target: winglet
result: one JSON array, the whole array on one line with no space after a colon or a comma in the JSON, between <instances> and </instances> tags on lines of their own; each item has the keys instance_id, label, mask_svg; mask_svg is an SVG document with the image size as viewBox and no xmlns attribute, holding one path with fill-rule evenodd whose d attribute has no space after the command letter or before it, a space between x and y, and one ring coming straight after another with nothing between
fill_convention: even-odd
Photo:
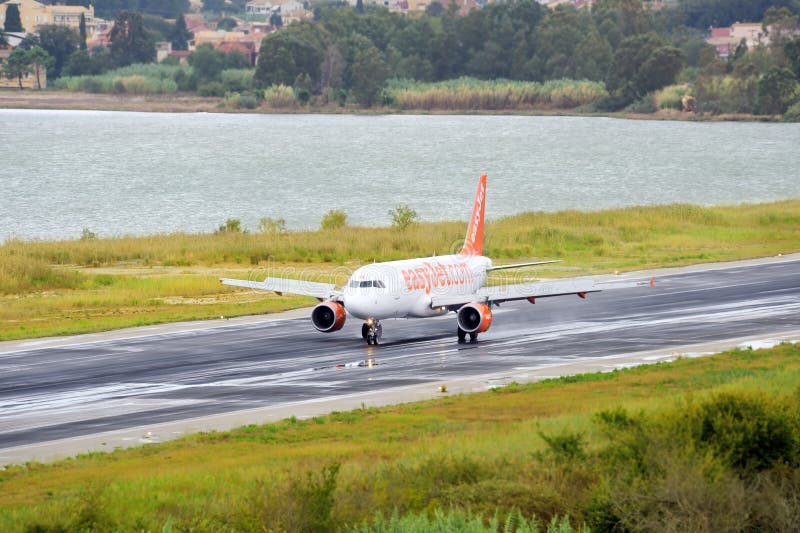
<instances>
[{"instance_id":1,"label":"winglet","mask_svg":"<svg viewBox=\"0 0 800 533\"><path fill-rule=\"evenodd\" d=\"M486 186L487 177L484 172L480 177L474 201L474 204L463 247L459 253L462 255L483 255L484 221Z\"/></svg>"}]
</instances>

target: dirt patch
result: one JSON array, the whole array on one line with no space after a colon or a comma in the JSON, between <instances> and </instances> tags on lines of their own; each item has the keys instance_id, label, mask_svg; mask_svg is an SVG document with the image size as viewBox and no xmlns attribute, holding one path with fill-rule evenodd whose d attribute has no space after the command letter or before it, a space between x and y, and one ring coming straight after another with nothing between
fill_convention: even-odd
<instances>
[{"instance_id":1,"label":"dirt patch","mask_svg":"<svg viewBox=\"0 0 800 533\"><path fill-rule=\"evenodd\" d=\"M105 110L128 111L157 112L207 112L230 111L220 107L220 100L216 98L205 98L189 95L155 96L127 95L116 95L85 93L77 93L62 91L34 91L0 90L0 108L47 109Z\"/></svg>"}]
</instances>

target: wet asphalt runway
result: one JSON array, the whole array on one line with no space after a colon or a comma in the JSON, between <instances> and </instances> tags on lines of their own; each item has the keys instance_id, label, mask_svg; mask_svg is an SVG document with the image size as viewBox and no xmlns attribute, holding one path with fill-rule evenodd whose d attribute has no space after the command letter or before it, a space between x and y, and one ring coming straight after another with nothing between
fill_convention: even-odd
<instances>
[{"instance_id":1,"label":"wet asphalt runway","mask_svg":"<svg viewBox=\"0 0 800 533\"><path fill-rule=\"evenodd\" d=\"M505 304L495 311L493 327L475 344L457 344L455 315L431 319L384 321L382 345L368 348L360 337L361 322L350 318L342 331L331 334L316 333L307 317L240 325L213 323L206 329L59 347L0 353L0 449L4 448L157 423L268 406L522 368L534 368L572 360L687 345L761 334L766 335L800 329L800 260L746 267L742 266L658 277L655 288L624 289L589 295L585 301L575 297L542 298L534 306L526 302Z\"/></svg>"}]
</instances>

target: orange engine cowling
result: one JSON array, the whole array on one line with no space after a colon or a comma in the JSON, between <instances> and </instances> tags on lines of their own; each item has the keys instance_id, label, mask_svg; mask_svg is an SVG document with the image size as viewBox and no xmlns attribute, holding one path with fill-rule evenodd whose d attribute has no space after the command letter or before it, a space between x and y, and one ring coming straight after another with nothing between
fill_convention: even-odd
<instances>
[{"instance_id":1,"label":"orange engine cowling","mask_svg":"<svg viewBox=\"0 0 800 533\"><path fill-rule=\"evenodd\" d=\"M344 325L346 317L346 313L344 307L339 303L331 301L327 301L319 304L312 310L311 317L313 326L320 332L332 332L340 330Z\"/></svg>"},{"instance_id":2,"label":"orange engine cowling","mask_svg":"<svg viewBox=\"0 0 800 533\"><path fill-rule=\"evenodd\" d=\"M488 305L481 303L470 303L461 307L457 314L457 318L458 326L467 333L481 333L489 329L493 318L492 313Z\"/></svg>"}]
</instances>

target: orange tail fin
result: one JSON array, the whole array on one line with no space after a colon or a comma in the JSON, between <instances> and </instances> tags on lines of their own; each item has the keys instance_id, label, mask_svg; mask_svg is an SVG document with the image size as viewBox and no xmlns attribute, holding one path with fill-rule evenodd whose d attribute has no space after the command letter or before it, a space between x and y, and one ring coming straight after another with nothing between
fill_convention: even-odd
<instances>
[{"instance_id":1,"label":"orange tail fin","mask_svg":"<svg viewBox=\"0 0 800 533\"><path fill-rule=\"evenodd\" d=\"M463 247L459 253L463 255L483 255L484 226L484 220L486 189L486 182L487 178L486 174L482 174L480 177L475 197L473 209Z\"/></svg>"}]
</instances>

